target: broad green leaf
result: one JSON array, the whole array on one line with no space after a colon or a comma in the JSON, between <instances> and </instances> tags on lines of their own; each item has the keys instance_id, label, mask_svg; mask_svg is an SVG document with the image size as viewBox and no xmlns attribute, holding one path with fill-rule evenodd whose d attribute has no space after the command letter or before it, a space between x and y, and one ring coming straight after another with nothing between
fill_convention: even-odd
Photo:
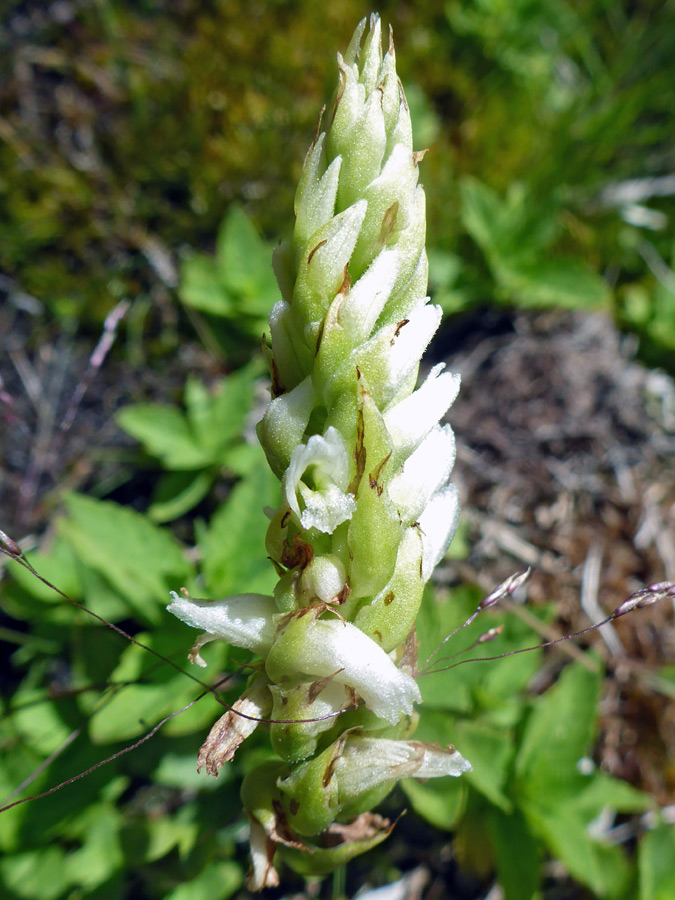
<instances>
[{"instance_id":1,"label":"broad green leaf","mask_svg":"<svg viewBox=\"0 0 675 900\"><path fill-rule=\"evenodd\" d=\"M492 807L487 813L487 823L496 863L498 881L504 893L504 900L532 900L537 892L540 881L540 855L537 843L525 819L518 810L508 814Z\"/></svg>"},{"instance_id":2,"label":"broad green leaf","mask_svg":"<svg viewBox=\"0 0 675 900\"><path fill-rule=\"evenodd\" d=\"M451 777L436 779L431 782L419 782L412 779L405 779L400 783L414 810L427 821L435 827L445 830L451 830L460 818L465 808L468 786L464 779L464 775L457 778Z\"/></svg>"},{"instance_id":3,"label":"broad green leaf","mask_svg":"<svg viewBox=\"0 0 675 900\"><path fill-rule=\"evenodd\" d=\"M505 299L518 305L535 307L558 306L569 309L598 307L608 302L609 292L604 280L578 259L551 258L548 248L556 232L555 204L549 201L545 209L540 202L535 203L518 184L513 184L505 196L501 197L489 187L472 178L466 178L461 181L462 220L465 227L482 249Z\"/></svg>"},{"instance_id":4,"label":"broad green leaf","mask_svg":"<svg viewBox=\"0 0 675 900\"><path fill-rule=\"evenodd\" d=\"M514 694L525 686L536 670L540 659L540 651L536 650L497 660L487 658L538 644L538 638L532 630L515 616L491 613L480 615L473 624L461 630L442 646L429 667L433 674L423 675L419 682L424 702L431 707L467 712L474 709L493 710L497 716L507 714L501 724L513 721L513 715L519 716L519 709L512 706ZM475 609L483 596L473 588L454 589L447 597L436 597L427 589L418 618L416 628L420 643L419 658L421 667L429 655L438 648L444 637L460 626ZM495 625L503 625L503 632L495 639L463 653L462 648L471 646L480 635ZM442 671L435 670L446 666L453 667Z\"/></svg>"},{"instance_id":5,"label":"broad green leaf","mask_svg":"<svg viewBox=\"0 0 675 900\"><path fill-rule=\"evenodd\" d=\"M236 314L236 306L234 298L223 282L221 272L215 261L210 257L200 254L196 254L185 259L181 266L178 293L181 300L185 305L200 311L225 318L234 318Z\"/></svg>"},{"instance_id":6,"label":"broad green leaf","mask_svg":"<svg viewBox=\"0 0 675 900\"><path fill-rule=\"evenodd\" d=\"M560 802L574 796L590 783L587 776L581 774L577 768L579 760L589 751L595 731L596 709L601 678L599 673L590 672L580 664L572 664L563 671L557 683L536 701L526 725L516 761L516 774L520 788L530 801L555 808Z\"/></svg>"},{"instance_id":7,"label":"broad green leaf","mask_svg":"<svg viewBox=\"0 0 675 900\"><path fill-rule=\"evenodd\" d=\"M193 849L201 831L199 822L195 821L195 808L191 805L185 805L173 815L165 815L159 818L151 819L147 822L148 842L144 854L144 861L151 862L162 858L176 846L182 859Z\"/></svg>"},{"instance_id":8,"label":"broad green leaf","mask_svg":"<svg viewBox=\"0 0 675 900\"><path fill-rule=\"evenodd\" d=\"M23 900L55 900L64 892L68 885L64 854L59 847L52 845L41 849L28 851L0 859L0 877L8 889L15 895Z\"/></svg>"},{"instance_id":9,"label":"broad green leaf","mask_svg":"<svg viewBox=\"0 0 675 900\"><path fill-rule=\"evenodd\" d=\"M153 500L148 509L148 516L155 524L162 524L176 519L195 507L207 494L213 482L214 476L213 472L208 470L199 470L190 472L181 471L167 473L160 478L153 496Z\"/></svg>"},{"instance_id":10,"label":"broad green leaf","mask_svg":"<svg viewBox=\"0 0 675 900\"><path fill-rule=\"evenodd\" d=\"M200 536L199 542L203 556L203 570L209 593L214 599L236 593L255 592L262 593L271 592L278 578L265 553L265 535L269 524L262 507L268 505L273 507L279 503L279 482L266 466L261 466L234 487L226 503L221 506Z\"/></svg>"},{"instance_id":11,"label":"broad green leaf","mask_svg":"<svg viewBox=\"0 0 675 900\"><path fill-rule=\"evenodd\" d=\"M645 835L639 845L638 858L639 882L639 900L672 900L675 896L675 826L671 824L661 823L652 831Z\"/></svg>"},{"instance_id":12,"label":"broad green leaf","mask_svg":"<svg viewBox=\"0 0 675 900\"><path fill-rule=\"evenodd\" d=\"M504 792L509 768L514 753L513 740L509 732L494 727L484 722L457 718L446 712L424 708L419 711L420 718L415 738L427 742L437 742L444 746L453 745L472 764L472 771L460 777L466 780L489 800L506 812L511 811L511 802Z\"/></svg>"},{"instance_id":13,"label":"broad green leaf","mask_svg":"<svg viewBox=\"0 0 675 900\"><path fill-rule=\"evenodd\" d=\"M233 205L229 210L219 230L216 250L217 264L222 282L238 299L237 305L240 311L251 317L261 316L266 318L273 304L278 298L278 290L272 268L272 250L261 238L253 224L240 207Z\"/></svg>"},{"instance_id":14,"label":"broad green leaf","mask_svg":"<svg viewBox=\"0 0 675 900\"><path fill-rule=\"evenodd\" d=\"M76 564L82 587L82 595L86 600L86 608L93 613L110 622L117 622L128 617L135 608L133 600L121 595L108 580L103 572L87 565L79 558ZM85 617L85 613L77 612L75 621L82 621Z\"/></svg>"},{"instance_id":15,"label":"broad green leaf","mask_svg":"<svg viewBox=\"0 0 675 900\"><path fill-rule=\"evenodd\" d=\"M557 306L566 309L592 309L604 305L608 301L609 293L607 286L602 278L577 260L567 259L540 259L528 264L498 266L495 271L504 286L513 294L513 298L519 306L534 307Z\"/></svg>"},{"instance_id":16,"label":"broad green leaf","mask_svg":"<svg viewBox=\"0 0 675 900\"><path fill-rule=\"evenodd\" d=\"M466 178L461 181L460 187L461 193L461 215L462 223L469 233L485 252L491 252L501 247L502 243L508 238L504 221L503 206L498 195L486 185L473 178Z\"/></svg>"},{"instance_id":17,"label":"broad green leaf","mask_svg":"<svg viewBox=\"0 0 675 900\"><path fill-rule=\"evenodd\" d=\"M96 713L90 718L89 729L90 738L95 743L114 743L131 739L148 732L162 719L180 709L202 692L199 684L167 664L163 664L140 646L131 644L126 648L110 678L111 687ZM151 634L140 634L135 637L142 644L181 664L185 659L185 670L190 669L186 657L191 641L196 635L173 623L166 613L166 627ZM203 680L203 672L197 668L193 675Z\"/></svg>"},{"instance_id":18,"label":"broad green leaf","mask_svg":"<svg viewBox=\"0 0 675 900\"><path fill-rule=\"evenodd\" d=\"M255 284L258 276L257 270L260 265L266 263L271 270L271 258L266 246L253 223L240 206L233 204L229 208L219 228L216 246L216 261L221 279L236 293L248 293Z\"/></svg>"},{"instance_id":19,"label":"broad green leaf","mask_svg":"<svg viewBox=\"0 0 675 900\"><path fill-rule=\"evenodd\" d=\"M234 771L232 766L224 766L220 771L217 778L207 775L203 770L197 773L195 751L182 755L167 751L163 756L153 775L155 783L183 789L183 790L210 791L217 790L234 777ZM215 721L210 708L209 716Z\"/></svg>"},{"instance_id":20,"label":"broad green leaf","mask_svg":"<svg viewBox=\"0 0 675 900\"><path fill-rule=\"evenodd\" d=\"M532 828L545 843L551 852L559 858L573 877L585 884L600 897L614 900L623 897L631 876L630 867L621 848L598 840L589 833L587 818L580 815L563 803L546 806L535 805L529 799L523 806L523 810Z\"/></svg>"},{"instance_id":21,"label":"broad green leaf","mask_svg":"<svg viewBox=\"0 0 675 900\"><path fill-rule=\"evenodd\" d=\"M26 746L33 749L45 757L56 751L74 736L74 727L68 724L57 703L50 702L43 688L22 687L15 692L12 702L12 722L15 729L21 736Z\"/></svg>"},{"instance_id":22,"label":"broad green leaf","mask_svg":"<svg viewBox=\"0 0 675 900\"><path fill-rule=\"evenodd\" d=\"M570 805L591 820L596 818L603 810L608 809L623 813L633 813L642 812L650 808L654 802L648 795L634 788L626 782L612 777L597 769L593 774L588 784L580 793L570 800Z\"/></svg>"},{"instance_id":23,"label":"broad green leaf","mask_svg":"<svg viewBox=\"0 0 675 900\"><path fill-rule=\"evenodd\" d=\"M168 469L187 470L197 469L210 465L213 460L208 450L191 431L188 421L181 411L175 407L167 405L142 403L128 406L119 411L115 417L118 425L142 443L146 451L151 455L157 457Z\"/></svg>"},{"instance_id":24,"label":"broad green leaf","mask_svg":"<svg viewBox=\"0 0 675 900\"><path fill-rule=\"evenodd\" d=\"M466 775L469 782L489 800L506 813L510 812L512 806L511 802L504 792L509 766L514 754L513 740L510 734L490 727L478 721L460 721L456 723L454 744L461 748L462 754L472 763L472 771Z\"/></svg>"},{"instance_id":25,"label":"broad green leaf","mask_svg":"<svg viewBox=\"0 0 675 900\"><path fill-rule=\"evenodd\" d=\"M145 620L157 623L162 619L161 606L166 604L170 590L179 588L191 578L191 567L184 557L180 547L170 534L153 525L146 517L129 508L71 493L65 502L68 515L59 521L59 530L85 564L101 573L120 594Z\"/></svg>"},{"instance_id":26,"label":"broad green leaf","mask_svg":"<svg viewBox=\"0 0 675 900\"><path fill-rule=\"evenodd\" d=\"M98 887L124 866L124 861L119 838L119 831L123 824L122 816L113 805L89 805L80 820L78 829L69 828L69 837L74 833L83 841L82 846L69 852L65 860L65 868L68 880L73 884L79 885L88 890Z\"/></svg>"},{"instance_id":27,"label":"broad green leaf","mask_svg":"<svg viewBox=\"0 0 675 900\"><path fill-rule=\"evenodd\" d=\"M234 861L220 861L211 863L204 867L198 875L184 884L180 885L166 895L165 900L226 900L240 888L243 882L243 874L239 866Z\"/></svg>"},{"instance_id":28,"label":"broad green leaf","mask_svg":"<svg viewBox=\"0 0 675 900\"><path fill-rule=\"evenodd\" d=\"M259 376L262 369L257 358L254 362L231 374L220 382L215 389L210 391L196 378L188 378L185 391L185 401L190 428L200 446L209 448L213 462L220 462L223 448L241 436L253 403L255 381Z\"/></svg>"}]
</instances>

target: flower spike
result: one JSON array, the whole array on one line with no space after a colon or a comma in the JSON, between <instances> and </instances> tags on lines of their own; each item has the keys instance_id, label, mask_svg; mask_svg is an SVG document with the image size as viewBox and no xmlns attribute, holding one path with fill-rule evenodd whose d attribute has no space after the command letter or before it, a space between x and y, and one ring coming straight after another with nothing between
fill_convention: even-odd
<instances>
[{"instance_id":1,"label":"flower spike","mask_svg":"<svg viewBox=\"0 0 675 900\"><path fill-rule=\"evenodd\" d=\"M272 399L257 429L269 465L282 483L283 506L272 511L265 547L280 577L272 597L244 593L211 603L175 596L169 610L202 633L191 657L200 664L199 647L218 637L261 657L244 697L216 724L200 755L200 765L215 773L229 758L258 722L235 723L236 712L254 710L269 723L271 741L278 758L249 773L242 788L242 801L250 820L253 864L248 885L255 889L278 884L273 859L278 852L299 872L321 874L385 838L393 825L366 810L403 777L459 776L471 767L456 750L411 741L420 695L415 679L416 649L413 630L425 583L453 540L459 517L458 494L449 480L456 455L451 426L439 424L459 391L459 377L435 366L416 390L421 357L441 322L441 309L428 300L424 193L417 180L423 152L413 151L410 114L396 70L393 40L383 49L380 18L361 21L343 57L338 54L338 87L304 163L295 199L295 226L291 242L276 249L274 267L282 297L270 313L270 342L264 346L272 377Z\"/></svg>"}]
</instances>

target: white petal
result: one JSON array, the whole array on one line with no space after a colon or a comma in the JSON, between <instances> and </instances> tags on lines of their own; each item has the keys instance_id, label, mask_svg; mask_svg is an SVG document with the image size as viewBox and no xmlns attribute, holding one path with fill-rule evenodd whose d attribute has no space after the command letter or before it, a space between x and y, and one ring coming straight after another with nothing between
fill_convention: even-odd
<instances>
[{"instance_id":1,"label":"white petal","mask_svg":"<svg viewBox=\"0 0 675 900\"><path fill-rule=\"evenodd\" d=\"M173 600L166 609L188 625L203 630L209 634L223 639L234 646L251 650L258 654L265 654L271 646L277 631L272 617L278 612L273 597L257 594L241 594L214 601L188 599L171 592Z\"/></svg>"},{"instance_id":2,"label":"white petal","mask_svg":"<svg viewBox=\"0 0 675 900\"><path fill-rule=\"evenodd\" d=\"M307 442L296 447L292 454L288 468L283 479L283 488L286 501L304 529L314 527L325 533L332 533L338 525L350 518L355 508L355 500L352 494L346 493L349 470L349 460L342 436L336 428L328 427L324 436L312 435ZM302 479L309 467L312 467L313 489L304 483ZM305 508L301 511L298 499L298 492L302 498Z\"/></svg>"},{"instance_id":3,"label":"white petal","mask_svg":"<svg viewBox=\"0 0 675 900\"><path fill-rule=\"evenodd\" d=\"M262 419L257 426L258 435L271 467L280 478L288 465L294 449L302 439L315 401L315 394L311 377L308 376L294 388L271 401Z\"/></svg>"},{"instance_id":4,"label":"white petal","mask_svg":"<svg viewBox=\"0 0 675 900\"><path fill-rule=\"evenodd\" d=\"M423 779L435 777L450 776L458 776L466 772L471 771L472 767L469 761L453 748L448 748L424 746L424 758L422 764L416 773L414 777Z\"/></svg>"},{"instance_id":5,"label":"white petal","mask_svg":"<svg viewBox=\"0 0 675 900\"><path fill-rule=\"evenodd\" d=\"M400 257L397 249L383 249L366 271L351 288L341 303L338 314L338 321L355 346L368 339L377 320L389 297L400 268Z\"/></svg>"},{"instance_id":6,"label":"white petal","mask_svg":"<svg viewBox=\"0 0 675 900\"><path fill-rule=\"evenodd\" d=\"M389 409L384 414L385 423L398 452L405 457L411 453L422 441L433 427L441 419L456 397L460 387L460 375L449 373L441 373L445 364L439 364L432 369L422 386L405 399Z\"/></svg>"},{"instance_id":7,"label":"white petal","mask_svg":"<svg viewBox=\"0 0 675 900\"><path fill-rule=\"evenodd\" d=\"M279 887L279 877L272 863L276 846L259 822L246 810L250 823L250 835L251 871L247 874L246 884L249 890L259 892L266 888Z\"/></svg>"},{"instance_id":8,"label":"white petal","mask_svg":"<svg viewBox=\"0 0 675 900\"><path fill-rule=\"evenodd\" d=\"M386 365L383 369L381 379L387 382L389 402L395 397L404 381L415 371L426 348L441 322L442 312L441 307L426 303L426 299L410 313L407 322L397 325L393 336L389 341L389 352L386 359Z\"/></svg>"},{"instance_id":9,"label":"white petal","mask_svg":"<svg viewBox=\"0 0 675 900\"><path fill-rule=\"evenodd\" d=\"M454 434L449 425L434 427L410 457L405 462L400 472L393 477L388 488L389 494L404 522L409 523L415 522L423 512L435 492L446 483L454 464L456 454Z\"/></svg>"},{"instance_id":10,"label":"white petal","mask_svg":"<svg viewBox=\"0 0 675 900\"><path fill-rule=\"evenodd\" d=\"M422 575L425 582L431 575L432 571L445 554L456 531L459 522L460 508L458 492L454 485L448 484L435 493L425 510L419 518L419 526L422 533L423 550Z\"/></svg>"},{"instance_id":11,"label":"white petal","mask_svg":"<svg viewBox=\"0 0 675 900\"><path fill-rule=\"evenodd\" d=\"M298 670L310 675L326 676L335 673L334 681L352 687L374 714L394 724L405 714L411 714L413 704L421 700L418 685L411 676L399 670L389 656L370 638L351 623L317 620L308 629L307 639L299 650L297 661Z\"/></svg>"},{"instance_id":12,"label":"white petal","mask_svg":"<svg viewBox=\"0 0 675 900\"><path fill-rule=\"evenodd\" d=\"M453 749L427 745L417 741L407 741L368 737L349 736L341 755L334 765L342 803L381 783L408 777L424 778L439 777L447 775L456 776L471 770L471 764Z\"/></svg>"}]
</instances>

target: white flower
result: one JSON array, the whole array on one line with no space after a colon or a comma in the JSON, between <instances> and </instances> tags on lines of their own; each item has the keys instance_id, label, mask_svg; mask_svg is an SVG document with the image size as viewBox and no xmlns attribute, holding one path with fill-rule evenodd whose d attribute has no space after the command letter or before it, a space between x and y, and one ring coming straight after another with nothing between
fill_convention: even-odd
<instances>
[{"instance_id":1,"label":"white flower","mask_svg":"<svg viewBox=\"0 0 675 900\"><path fill-rule=\"evenodd\" d=\"M191 655L191 660L201 666L207 665L199 654L199 647L220 637L233 646L251 650L257 654L264 655L269 651L275 637L276 627L273 618L277 611L274 598L258 594L246 594L234 595L217 601L197 600L186 597L179 597L175 592L171 592L174 601L167 607L168 611L190 626L203 629L205 633L198 637Z\"/></svg>"},{"instance_id":2,"label":"white flower","mask_svg":"<svg viewBox=\"0 0 675 900\"><path fill-rule=\"evenodd\" d=\"M406 398L384 412L384 420L398 454L404 459L419 446L431 429L437 424L456 398L460 385L460 375L443 372L444 363L433 367L423 385Z\"/></svg>"},{"instance_id":3,"label":"white flower","mask_svg":"<svg viewBox=\"0 0 675 900\"><path fill-rule=\"evenodd\" d=\"M422 533L423 549L422 576L425 581L430 577L435 567L444 556L456 531L459 522L460 510L459 496L456 488L452 483L444 486L434 494L418 521Z\"/></svg>"},{"instance_id":4,"label":"white flower","mask_svg":"<svg viewBox=\"0 0 675 900\"><path fill-rule=\"evenodd\" d=\"M265 450L266 455L272 469L280 477L287 467L293 451L303 438L316 398L311 376L307 376L304 380L288 391L271 401L262 419L257 427L258 436Z\"/></svg>"},{"instance_id":5,"label":"white flower","mask_svg":"<svg viewBox=\"0 0 675 900\"><path fill-rule=\"evenodd\" d=\"M296 447L292 454L290 463L283 479L283 488L286 500L300 525L305 529L314 528L329 535L343 522L351 518L356 506L354 496L346 491L349 474L349 460L342 436L336 428L328 426L324 436L314 434L307 442ZM303 478L310 468L314 487L310 488ZM301 511L297 494L301 497L305 508Z\"/></svg>"},{"instance_id":6,"label":"white flower","mask_svg":"<svg viewBox=\"0 0 675 900\"><path fill-rule=\"evenodd\" d=\"M308 675L323 676L334 675L334 681L353 688L375 715L395 725L403 715L412 713L413 703L422 701L419 690L414 678L399 669L381 647L354 625L337 621L316 620L308 625L303 640L296 643L294 660L297 670Z\"/></svg>"},{"instance_id":7,"label":"white flower","mask_svg":"<svg viewBox=\"0 0 675 900\"><path fill-rule=\"evenodd\" d=\"M417 741L405 741L363 736L348 736L341 754L334 765L339 788L340 801L344 802L382 783L408 777L425 778L448 776L458 776L471 770L471 764L451 747L430 746Z\"/></svg>"},{"instance_id":8,"label":"white flower","mask_svg":"<svg viewBox=\"0 0 675 900\"><path fill-rule=\"evenodd\" d=\"M338 313L338 322L348 336L353 345L357 346L369 338L377 320L391 294L392 289L401 266L399 250L385 248L378 255L367 270L350 289L342 301Z\"/></svg>"},{"instance_id":9,"label":"white flower","mask_svg":"<svg viewBox=\"0 0 675 900\"><path fill-rule=\"evenodd\" d=\"M405 523L412 523L418 519L437 490L446 483L452 470L456 454L454 435L450 425L436 425L409 458L404 463L400 471L392 479L389 485L389 495Z\"/></svg>"},{"instance_id":10,"label":"white flower","mask_svg":"<svg viewBox=\"0 0 675 900\"><path fill-rule=\"evenodd\" d=\"M409 382L411 377L416 379L420 358L439 325L443 314L440 307L429 304L427 297L417 303L404 319L381 328L369 341L353 352L352 356L365 376L379 407L383 407L390 403Z\"/></svg>"}]
</instances>

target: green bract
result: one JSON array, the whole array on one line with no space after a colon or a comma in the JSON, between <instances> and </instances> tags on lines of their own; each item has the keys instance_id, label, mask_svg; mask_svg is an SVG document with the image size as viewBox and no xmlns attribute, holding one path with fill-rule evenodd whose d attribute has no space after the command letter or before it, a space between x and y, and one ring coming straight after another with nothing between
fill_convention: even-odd
<instances>
[{"instance_id":1,"label":"green bract","mask_svg":"<svg viewBox=\"0 0 675 900\"><path fill-rule=\"evenodd\" d=\"M271 371L273 397L257 431L271 468L282 482L283 507L271 513L266 548L280 575L273 597L244 594L213 602L175 596L169 611L202 631L190 658L200 663L199 648L216 637L260 655L263 662L237 706L216 724L199 757L210 773L229 760L256 723L237 714L270 720L272 744L280 759L253 771L243 784L242 799L251 823L252 870L248 881L255 890L279 883L272 862L278 848L298 871L321 873L382 840L391 824L368 810L401 778L462 774L470 766L453 748L441 749L409 740L416 724L412 705L421 699L414 676L416 651L413 630L425 583L446 551L458 523L457 490L447 482L456 456L452 430L439 422L456 396L460 379L437 366L416 390L420 358L441 320L441 310L426 298L425 199L417 176L421 155L413 152L409 111L396 73L393 42L383 56L379 17L359 24L344 58L338 54L339 86L326 124L307 154L295 202L296 222L292 242L279 248L273 261L282 296L270 314L271 345L266 350Z\"/></svg>"}]
</instances>

